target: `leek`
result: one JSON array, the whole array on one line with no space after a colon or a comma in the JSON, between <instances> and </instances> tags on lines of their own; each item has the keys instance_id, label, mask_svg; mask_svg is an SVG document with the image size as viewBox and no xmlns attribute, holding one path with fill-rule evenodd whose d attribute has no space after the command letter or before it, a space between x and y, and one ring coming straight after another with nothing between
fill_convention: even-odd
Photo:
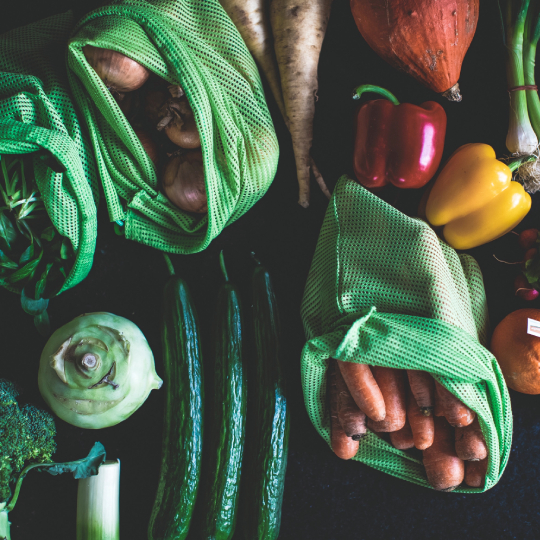
<instances>
[{"instance_id":1,"label":"leek","mask_svg":"<svg viewBox=\"0 0 540 540\"><path fill-rule=\"evenodd\" d=\"M120 472L120 461L107 460L101 466L97 475L89 478L79 480L77 499L77 515L76 528L77 532L76 540L119 540L120 536L119 529L119 494Z\"/></svg>"}]
</instances>

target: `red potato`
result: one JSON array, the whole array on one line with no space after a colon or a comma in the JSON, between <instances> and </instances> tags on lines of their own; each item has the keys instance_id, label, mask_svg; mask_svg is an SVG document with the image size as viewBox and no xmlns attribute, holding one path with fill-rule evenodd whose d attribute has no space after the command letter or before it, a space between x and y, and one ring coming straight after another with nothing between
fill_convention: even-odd
<instances>
[{"instance_id":1,"label":"red potato","mask_svg":"<svg viewBox=\"0 0 540 540\"><path fill-rule=\"evenodd\" d=\"M366 416L364 412L359 409L351 395L344 380L340 370L337 365L335 360L331 359L333 366L333 370L335 374L336 387L338 395L338 417L341 425L346 435L356 441L358 441L367 433L366 422Z\"/></svg>"},{"instance_id":2,"label":"red potato","mask_svg":"<svg viewBox=\"0 0 540 540\"><path fill-rule=\"evenodd\" d=\"M432 445L434 436L434 416L425 416L417 403L413 394L409 392L407 406L407 417L412 431L415 447L420 450L424 450L428 448Z\"/></svg>"},{"instance_id":3,"label":"red potato","mask_svg":"<svg viewBox=\"0 0 540 540\"><path fill-rule=\"evenodd\" d=\"M396 448L402 450L413 448L415 446L410 424L407 420L404 427L397 431L390 433L390 440L392 445Z\"/></svg>"},{"instance_id":4,"label":"red potato","mask_svg":"<svg viewBox=\"0 0 540 540\"><path fill-rule=\"evenodd\" d=\"M377 366L372 366L372 373L384 399L386 414L385 419L377 422L370 419L368 421L368 427L376 432L392 432L400 430L404 427L406 420L406 395L405 372L402 370Z\"/></svg>"},{"instance_id":5,"label":"red potato","mask_svg":"<svg viewBox=\"0 0 540 540\"><path fill-rule=\"evenodd\" d=\"M439 383L435 381L436 392L444 411L444 415L452 427L463 427L469 425L475 419L475 413L465 405L449 391Z\"/></svg>"},{"instance_id":6,"label":"red potato","mask_svg":"<svg viewBox=\"0 0 540 540\"><path fill-rule=\"evenodd\" d=\"M438 417L434 417L435 428L435 432L433 444L423 452L423 463L425 468L428 481L434 489L442 491L452 491L461 484L464 478L465 470L465 466L464 461L457 456L454 443L454 431L445 418Z\"/></svg>"},{"instance_id":7,"label":"red potato","mask_svg":"<svg viewBox=\"0 0 540 540\"><path fill-rule=\"evenodd\" d=\"M338 392L336 382L336 378L337 370L335 364L331 363L328 370L328 380L327 384L329 399L331 427L330 425L331 435L331 447L335 454L342 459L347 460L352 458L357 453L359 446L359 442L354 440L346 435L340 423L338 415Z\"/></svg>"},{"instance_id":8,"label":"red potato","mask_svg":"<svg viewBox=\"0 0 540 540\"><path fill-rule=\"evenodd\" d=\"M274 45L281 81L281 87L289 130L291 134L296 164L299 187L299 204L304 207L309 206L310 190L311 149L313 137L313 124L318 86L317 72L320 53L330 14L332 0L270 0L270 19L274 41ZM330 196L327 188L325 195Z\"/></svg>"},{"instance_id":9,"label":"red potato","mask_svg":"<svg viewBox=\"0 0 540 540\"><path fill-rule=\"evenodd\" d=\"M411 391L419 407L424 415L428 416L432 414L435 402L435 391L434 380L430 374L424 371L418 370L407 370L408 377Z\"/></svg>"},{"instance_id":10,"label":"red potato","mask_svg":"<svg viewBox=\"0 0 540 540\"><path fill-rule=\"evenodd\" d=\"M485 484L485 479L487 471L488 462L488 458L478 461L465 461L465 484L470 487L483 488Z\"/></svg>"},{"instance_id":11,"label":"red potato","mask_svg":"<svg viewBox=\"0 0 540 540\"><path fill-rule=\"evenodd\" d=\"M360 409L365 413L368 418L377 421L383 420L386 414L385 403L382 393L378 386L368 365L351 362L345 362L336 360L344 380L354 400Z\"/></svg>"},{"instance_id":12,"label":"red potato","mask_svg":"<svg viewBox=\"0 0 540 540\"><path fill-rule=\"evenodd\" d=\"M461 428L455 428L455 446L457 455L462 459L468 461L479 461L484 459L488 456L488 451L486 443L479 424L478 418L476 416L474 420L470 425Z\"/></svg>"}]
</instances>

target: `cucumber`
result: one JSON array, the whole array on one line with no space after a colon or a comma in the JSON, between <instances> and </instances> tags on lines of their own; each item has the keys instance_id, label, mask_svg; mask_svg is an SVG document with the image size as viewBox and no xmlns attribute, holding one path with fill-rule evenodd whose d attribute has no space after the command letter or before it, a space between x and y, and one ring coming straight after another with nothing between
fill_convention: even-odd
<instances>
[{"instance_id":1,"label":"cucumber","mask_svg":"<svg viewBox=\"0 0 540 540\"><path fill-rule=\"evenodd\" d=\"M165 404L160 477L157 492L148 527L148 540L183 540L188 534L199 484L201 463L203 425L203 373L198 321L189 290L186 283L175 274L169 259L165 256L172 274L164 288L162 332L163 361L164 365Z\"/></svg>"},{"instance_id":2,"label":"cucumber","mask_svg":"<svg viewBox=\"0 0 540 540\"><path fill-rule=\"evenodd\" d=\"M221 252L220 260L225 279L218 296L213 329L213 357L215 363L213 367L214 379L211 392L213 408L206 424L205 457L203 463L203 478L199 497L202 510L202 518L200 538L206 540L230 540L233 535L236 523L240 478L244 449L247 396L246 376L243 364L243 337L242 312L238 288L230 283Z\"/></svg>"},{"instance_id":3,"label":"cucumber","mask_svg":"<svg viewBox=\"0 0 540 540\"><path fill-rule=\"evenodd\" d=\"M243 532L246 540L275 540L279 534L284 484L287 461L290 416L286 396L280 347L280 332L276 300L268 272L258 261L252 277L253 309L253 323L255 354L254 371L249 373L250 379L249 394L253 397L248 404L247 446L245 459L246 468L242 486L242 506Z\"/></svg>"}]
</instances>

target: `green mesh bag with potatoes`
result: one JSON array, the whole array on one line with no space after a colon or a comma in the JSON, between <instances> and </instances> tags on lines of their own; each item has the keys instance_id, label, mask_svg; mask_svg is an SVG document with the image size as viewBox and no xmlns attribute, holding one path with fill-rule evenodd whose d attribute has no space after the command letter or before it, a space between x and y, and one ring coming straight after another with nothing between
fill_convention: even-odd
<instances>
[{"instance_id":1,"label":"green mesh bag with potatoes","mask_svg":"<svg viewBox=\"0 0 540 540\"><path fill-rule=\"evenodd\" d=\"M39 318L44 312L49 298L74 286L86 277L92 265L97 232L96 207L98 184L90 144L79 123L69 92L65 62L65 50L69 34L75 23L70 11L15 29L0 36L0 285L21 295L23 309Z\"/></svg>"},{"instance_id":2,"label":"green mesh bag with potatoes","mask_svg":"<svg viewBox=\"0 0 540 540\"><path fill-rule=\"evenodd\" d=\"M256 66L238 31L217 0L123 0L97 9L83 17L74 30L69 43L67 59L72 93L90 133L110 220L122 224L125 237L167 252L184 254L202 251L228 225L240 217L264 195L275 176L279 151L276 137ZM85 46L116 51L128 57L171 85L180 85L191 106L200 137L208 211L203 215L185 211L176 206L161 192L160 167L155 166L120 106L118 99L88 62Z\"/></svg>"},{"instance_id":3,"label":"green mesh bag with potatoes","mask_svg":"<svg viewBox=\"0 0 540 540\"><path fill-rule=\"evenodd\" d=\"M485 348L488 337L488 317L482 275L476 261L468 254L459 254L440 239L424 221L406 216L344 175L338 182L327 210L306 284L301 311L307 339L301 358L301 375L306 408L316 430L330 445L330 423L326 400L326 372L329 358L378 366L426 371L476 413L489 450L488 467L484 488L458 487L455 492L468 493L485 491L497 483L507 464L511 446L512 418L509 394L499 367L493 355ZM354 459L394 476L430 488L419 453L398 450L369 429Z\"/></svg>"}]
</instances>

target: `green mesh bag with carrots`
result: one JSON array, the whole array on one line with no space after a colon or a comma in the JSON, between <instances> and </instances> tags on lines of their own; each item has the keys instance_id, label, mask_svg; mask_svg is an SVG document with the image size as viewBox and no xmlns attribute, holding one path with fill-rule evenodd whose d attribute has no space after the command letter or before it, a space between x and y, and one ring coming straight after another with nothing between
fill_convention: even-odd
<instances>
[{"instance_id":1,"label":"green mesh bag with carrots","mask_svg":"<svg viewBox=\"0 0 540 540\"><path fill-rule=\"evenodd\" d=\"M458 254L438 237L424 221L406 216L352 180L344 176L339 180L328 207L304 291L302 314L307 340L301 356L301 373L305 402L312 423L323 438L330 444L330 422L326 399L326 373L329 358L377 366L426 371L477 414L489 454L484 488L459 487L454 491L464 493L485 491L497 483L507 463L512 438L512 418L509 394L495 357L485 348L488 336L488 320L485 294L481 272L475 260L467 254ZM395 448L382 437L368 430L354 459L399 478L430 488L419 451L403 451Z\"/></svg>"},{"instance_id":2,"label":"green mesh bag with carrots","mask_svg":"<svg viewBox=\"0 0 540 540\"><path fill-rule=\"evenodd\" d=\"M275 176L279 151L276 137L256 66L239 33L217 0L122 0L100 8L84 16L72 34L67 55L71 90L90 132L110 219L121 224L126 238L169 252L185 254L201 251L228 225L240 217L264 195ZM119 52L140 64L155 76L183 89L192 110L200 137L208 211L204 215L182 210L170 202L161 189L160 167L154 165L115 97L87 60L86 45Z\"/></svg>"},{"instance_id":3,"label":"green mesh bag with carrots","mask_svg":"<svg viewBox=\"0 0 540 540\"><path fill-rule=\"evenodd\" d=\"M24 309L36 317L46 309L47 299L75 285L85 278L92 265L97 232L96 207L98 185L90 144L80 126L69 92L65 62L65 47L75 22L70 11L43 20L0 35L0 285L21 295Z\"/></svg>"}]
</instances>

